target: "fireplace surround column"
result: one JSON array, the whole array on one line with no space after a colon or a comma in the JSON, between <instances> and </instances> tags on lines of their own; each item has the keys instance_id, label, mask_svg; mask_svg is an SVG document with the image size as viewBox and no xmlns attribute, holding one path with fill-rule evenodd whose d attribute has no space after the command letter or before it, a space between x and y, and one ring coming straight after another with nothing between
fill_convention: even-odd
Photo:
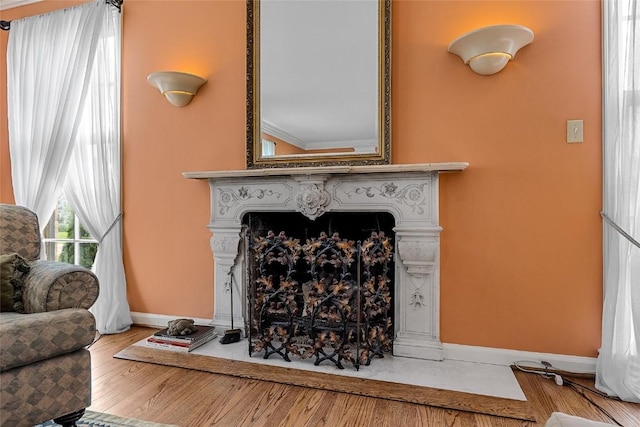
<instances>
[{"instance_id":1,"label":"fireplace surround column","mask_svg":"<svg viewBox=\"0 0 640 427\"><path fill-rule=\"evenodd\" d=\"M395 337L393 351L394 355L425 359L438 360L443 360L443 349L439 335L439 241L440 227L434 227L426 229L420 229L401 227L396 227L396 260L400 260L396 277L400 279L401 285L395 287L395 311L401 315L395 315Z\"/></svg>"}]
</instances>

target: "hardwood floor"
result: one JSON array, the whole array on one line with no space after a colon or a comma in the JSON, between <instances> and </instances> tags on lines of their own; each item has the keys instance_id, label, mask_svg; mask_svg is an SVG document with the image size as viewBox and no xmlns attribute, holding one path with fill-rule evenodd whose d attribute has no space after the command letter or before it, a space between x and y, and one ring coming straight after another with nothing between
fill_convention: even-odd
<instances>
[{"instance_id":1,"label":"hardwood floor","mask_svg":"<svg viewBox=\"0 0 640 427\"><path fill-rule=\"evenodd\" d=\"M586 399L570 388L557 386L554 382L535 375L517 372L516 376L533 407L537 423L419 405L247 379L112 358L118 351L152 334L154 329L135 327L126 333L104 336L91 347L93 370L93 397L92 410L186 427L217 426L424 426L542 426L553 411L558 411L608 423L615 423ZM587 392L590 399L602 407L621 424L626 427L640 426L640 405L606 399ZM593 387L593 379L574 379L586 386Z\"/></svg>"}]
</instances>

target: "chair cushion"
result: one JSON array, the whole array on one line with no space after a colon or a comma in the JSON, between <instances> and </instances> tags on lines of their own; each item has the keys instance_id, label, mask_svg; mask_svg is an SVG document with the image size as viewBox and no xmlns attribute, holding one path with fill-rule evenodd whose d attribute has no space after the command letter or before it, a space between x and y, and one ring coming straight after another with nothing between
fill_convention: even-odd
<instances>
[{"instance_id":1,"label":"chair cushion","mask_svg":"<svg viewBox=\"0 0 640 427\"><path fill-rule=\"evenodd\" d=\"M88 310L75 308L48 312L30 314L10 313L0 313L0 372L78 350L92 343L95 337L96 330L94 317Z\"/></svg>"},{"instance_id":2,"label":"chair cushion","mask_svg":"<svg viewBox=\"0 0 640 427\"><path fill-rule=\"evenodd\" d=\"M9 311L24 312L24 306L22 300L22 293L24 276L29 272L30 268L29 262L17 253L0 255L0 311L4 312Z\"/></svg>"}]
</instances>

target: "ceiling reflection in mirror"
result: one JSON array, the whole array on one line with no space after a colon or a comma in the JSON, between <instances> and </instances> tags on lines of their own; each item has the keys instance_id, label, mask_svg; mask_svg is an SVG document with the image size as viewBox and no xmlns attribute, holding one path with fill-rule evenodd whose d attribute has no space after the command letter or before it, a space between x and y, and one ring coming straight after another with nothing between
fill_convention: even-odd
<instances>
[{"instance_id":1,"label":"ceiling reflection in mirror","mask_svg":"<svg viewBox=\"0 0 640 427\"><path fill-rule=\"evenodd\" d=\"M248 1L247 112L247 164L248 168L336 165L341 164L365 165L390 163L390 5L388 0L264 0Z\"/></svg>"}]
</instances>

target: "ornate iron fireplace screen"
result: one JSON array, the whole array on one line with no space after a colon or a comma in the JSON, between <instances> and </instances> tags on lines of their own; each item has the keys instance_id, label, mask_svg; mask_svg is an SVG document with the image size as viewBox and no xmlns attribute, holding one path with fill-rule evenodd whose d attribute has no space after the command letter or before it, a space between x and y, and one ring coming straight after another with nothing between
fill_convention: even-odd
<instances>
[{"instance_id":1,"label":"ornate iron fireplace screen","mask_svg":"<svg viewBox=\"0 0 640 427\"><path fill-rule=\"evenodd\" d=\"M362 365L368 365L375 356L384 357L383 353L391 351L393 336L389 271L392 258L392 244L382 231L373 233L364 242L341 239L337 232L330 236L322 232L318 238L307 240L306 244L300 244L300 240L287 237L283 231L276 235L270 230L265 237L256 238L248 245L249 255L249 354L264 352L265 359L275 354L290 362L290 355L305 359L315 357L315 366L328 360L343 370L343 361L350 363L357 369ZM307 279L296 271L300 260L307 269Z\"/></svg>"}]
</instances>

